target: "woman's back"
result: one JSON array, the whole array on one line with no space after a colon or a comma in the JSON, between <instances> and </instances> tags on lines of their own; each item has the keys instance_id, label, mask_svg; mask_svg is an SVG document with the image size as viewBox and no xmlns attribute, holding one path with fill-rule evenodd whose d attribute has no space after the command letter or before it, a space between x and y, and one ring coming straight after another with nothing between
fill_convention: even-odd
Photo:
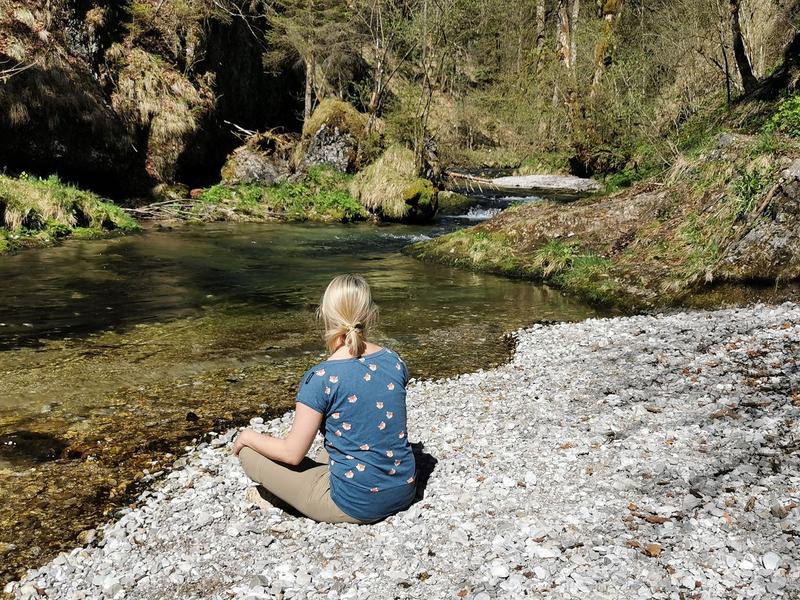
<instances>
[{"instance_id":1,"label":"woman's back","mask_svg":"<svg viewBox=\"0 0 800 600\"><path fill-rule=\"evenodd\" d=\"M331 497L347 514L364 521L376 520L408 506L415 492L415 461L406 433L406 385L408 373L405 365L396 353L384 348L360 358L335 359L324 361L306 373L296 399L324 415L320 432L325 436L325 446L330 458Z\"/></svg>"}]
</instances>

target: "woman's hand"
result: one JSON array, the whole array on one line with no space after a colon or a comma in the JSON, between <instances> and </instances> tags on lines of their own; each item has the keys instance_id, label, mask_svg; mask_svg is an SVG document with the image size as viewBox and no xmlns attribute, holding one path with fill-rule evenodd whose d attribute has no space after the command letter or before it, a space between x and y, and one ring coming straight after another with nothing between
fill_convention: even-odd
<instances>
[{"instance_id":1,"label":"woman's hand","mask_svg":"<svg viewBox=\"0 0 800 600\"><path fill-rule=\"evenodd\" d=\"M249 429L245 429L238 435L234 443L232 451L233 455L238 456L241 450L246 446L248 446L248 439L250 439L255 432Z\"/></svg>"},{"instance_id":2,"label":"woman's hand","mask_svg":"<svg viewBox=\"0 0 800 600\"><path fill-rule=\"evenodd\" d=\"M267 458L291 465L298 465L306 455L322 422L323 415L315 410L301 403L297 403L295 417L291 429L286 438L277 438L248 429L243 430L235 440L232 453L238 456L242 448L248 447Z\"/></svg>"}]
</instances>

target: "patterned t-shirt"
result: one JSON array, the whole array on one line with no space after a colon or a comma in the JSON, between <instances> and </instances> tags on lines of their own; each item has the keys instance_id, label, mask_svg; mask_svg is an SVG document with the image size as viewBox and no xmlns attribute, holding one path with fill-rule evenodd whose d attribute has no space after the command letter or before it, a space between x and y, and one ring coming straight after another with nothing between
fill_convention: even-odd
<instances>
[{"instance_id":1,"label":"patterned t-shirt","mask_svg":"<svg viewBox=\"0 0 800 600\"><path fill-rule=\"evenodd\" d=\"M331 495L334 502L347 514L362 521L374 521L408 507L413 499L415 491L415 461L406 430L406 385L408 377L407 367L397 354L385 347L376 352L357 358L324 361L305 373L296 400L323 414L323 420L320 430L325 439L325 447L330 455Z\"/></svg>"}]
</instances>

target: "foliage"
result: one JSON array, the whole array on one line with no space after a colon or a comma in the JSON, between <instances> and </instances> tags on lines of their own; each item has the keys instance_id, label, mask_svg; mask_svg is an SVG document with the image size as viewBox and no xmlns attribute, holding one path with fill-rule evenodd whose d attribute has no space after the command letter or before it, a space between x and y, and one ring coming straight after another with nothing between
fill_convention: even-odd
<instances>
[{"instance_id":1,"label":"foliage","mask_svg":"<svg viewBox=\"0 0 800 600\"><path fill-rule=\"evenodd\" d=\"M388 148L376 161L357 174L350 185L350 192L367 209L389 220L398 220L431 217L436 210L436 191L431 182L418 176L414 152L400 145L393 145Z\"/></svg>"},{"instance_id":2,"label":"foliage","mask_svg":"<svg viewBox=\"0 0 800 600\"><path fill-rule=\"evenodd\" d=\"M183 149L182 139L198 129L200 118L213 106L214 100L212 89L213 79L210 75L193 82L161 58L140 48L127 49L117 43L107 53L107 57L114 62L119 71L112 99L113 108L131 119L131 127L148 132L148 162L153 176L160 180L170 181L174 179L177 160Z\"/></svg>"},{"instance_id":3,"label":"foliage","mask_svg":"<svg viewBox=\"0 0 800 600\"><path fill-rule=\"evenodd\" d=\"M766 186L768 181L766 174L758 170L749 171L740 169L738 178L733 182L732 187L734 193L737 200L736 206L733 212L733 220L739 220L750 214L756 206L756 202Z\"/></svg>"},{"instance_id":4,"label":"foliage","mask_svg":"<svg viewBox=\"0 0 800 600\"><path fill-rule=\"evenodd\" d=\"M780 104L772 117L768 120L763 129L765 133L781 132L793 137L800 137L800 93L795 93Z\"/></svg>"},{"instance_id":5,"label":"foliage","mask_svg":"<svg viewBox=\"0 0 800 600\"><path fill-rule=\"evenodd\" d=\"M346 188L351 178L347 175L326 167L317 166L309 169L307 176L299 182L286 182L272 186L253 184L243 184L231 186L219 184L205 190L200 198L200 202L231 209L239 218L280 218L296 221L308 220L346 222L366 219L368 215L363 206L346 192ZM202 205L197 208L198 218L209 213Z\"/></svg>"},{"instance_id":6,"label":"foliage","mask_svg":"<svg viewBox=\"0 0 800 600\"><path fill-rule=\"evenodd\" d=\"M579 254L578 248L576 243L567 243L556 240L550 240L533 254L532 263L532 267L536 270L541 272L542 276L546 278L564 271L570 267Z\"/></svg>"},{"instance_id":7,"label":"foliage","mask_svg":"<svg viewBox=\"0 0 800 600\"><path fill-rule=\"evenodd\" d=\"M138 224L117 206L92 193L61 182L56 176L42 179L23 174L18 178L0 174L0 230L2 237L0 245L8 249L17 242L37 236L43 241L66 237L72 234L79 228L89 229L95 232L114 231L129 232L138 230Z\"/></svg>"}]
</instances>

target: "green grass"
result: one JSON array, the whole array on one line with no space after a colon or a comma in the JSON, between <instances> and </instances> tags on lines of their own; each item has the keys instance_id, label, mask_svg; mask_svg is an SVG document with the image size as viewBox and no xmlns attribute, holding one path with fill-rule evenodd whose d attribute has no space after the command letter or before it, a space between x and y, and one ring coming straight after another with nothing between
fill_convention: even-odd
<instances>
[{"instance_id":1,"label":"green grass","mask_svg":"<svg viewBox=\"0 0 800 600\"><path fill-rule=\"evenodd\" d=\"M227 208L238 216L255 218L272 216L294 221L302 221L306 220L347 222L366 219L369 215L365 208L345 190L352 177L326 167L312 167L302 181L267 186L255 184L242 184L233 186L218 184L204 191L200 198L200 202ZM205 207L198 206L197 215L205 213Z\"/></svg>"},{"instance_id":2,"label":"green grass","mask_svg":"<svg viewBox=\"0 0 800 600\"><path fill-rule=\"evenodd\" d=\"M767 133L780 132L795 138L800 137L800 93L794 93L792 96L780 103L773 115L767 121L763 127L763 131Z\"/></svg>"},{"instance_id":3,"label":"green grass","mask_svg":"<svg viewBox=\"0 0 800 600\"><path fill-rule=\"evenodd\" d=\"M138 223L117 206L93 193L62 182L55 176L42 179L22 173L18 178L0 174L0 252L11 250L21 246L48 243L73 235L80 230L92 231L97 236L111 231L128 232L139 230Z\"/></svg>"},{"instance_id":4,"label":"green grass","mask_svg":"<svg viewBox=\"0 0 800 600\"><path fill-rule=\"evenodd\" d=\"M432 183L418 175L414 154L411 150L399 145L392 145L377 160L358 173L353 179L349 188L351 195L356 198L369 210L388 220L422 220L433 217L436 207L437 193Z\"/></svg>"},{"instance_id":5,"label":"green grass","mask_svg":"<svg viewBox=\"0 0 800 600\"><path fill-rule=\"evenodd\" d=\"M570 267L575 259L579 254L577 244L573 243L566 243L556 240L551 240L533 253L531 266L535 271L540 271L543 278L546 278L561 273Z\"/></svg>"}]
</instances>

